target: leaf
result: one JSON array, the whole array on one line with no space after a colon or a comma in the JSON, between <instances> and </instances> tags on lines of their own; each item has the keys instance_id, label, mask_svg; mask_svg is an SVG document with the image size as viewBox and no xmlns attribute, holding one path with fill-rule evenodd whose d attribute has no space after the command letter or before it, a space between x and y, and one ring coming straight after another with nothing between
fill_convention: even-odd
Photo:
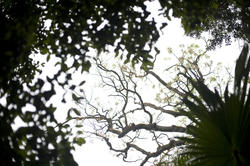
<instances>
[{"instance_id":1,"label":"leaf","mask_svg":"<svg viewBox=\"0 0 250 166\"><path fill-rule=\"evenodd\" d=\"M160 30L161 30L167 26L169 24L165 23L162 23L162 27L161 25Z\"/></svg>"},{"instance_id":2,"label":"leaf","mask_svg":"<svg viewBox=\"0 0 250 166\"><path fill-rule=\"evenodd\" d=\"M87 71L88 72L91 66L91 63L88 61L87 61L82 64L82 68L81 73L84 73L82 72Z\"/></svg>"},{"instance_id":3,"label":"leaf","mask_svg":"<svg viewBox=\"0 0 250 166\"><path fill-rule=\"evenodd\" d=\"M49 110L52 112L56 112L54 111L58 108L52 106L52 104L49 108Z\"/></svg>"},{"instance_id":4,"label":"leaf","mask_svg":"<svg viewBox=\"0 0 250 166\"><path fill-rule=\"evenodd\" d=\"M66 76L67 81L68 80L72 80L72 74L68 73Z\"/></svg>"},{"instance_id":5,"label":"leaf","mask_svg":"<svg viewBox=\"0 0 250 166\"><path fill-rule=\"evenodd\" d=\"M46 61L48 62L50 59L50 55L51 54L47 55Z\"/></svg>"},{"instance_id":6,"label":"leaf","mask_svg":"<svg viewBox=\"0 0 250 166\"><path fill-rule=\"evenodd\" d=\"M87 81L83 80L85 81L81 81L79 85L80 86L81 86Z\"/></svg>"},{"instance_id":7,"label":"leaf","mask_svg":"<svg viewBox=\"0 0 250 166\"><path fill-rule=\"evenodd\" d=\"M128 58L124 61L124 65L125 64L129 63L130 60Z\"/></svg>"},{"instance_id":8,"label":"leaf","mask_svg":"<svg viewBox=\"0 0 250 166\"><path fill-rule=\"evenodd\" d=\"M48 49L46 48L42 48L44 49L40 49L40 53L44 55L48 53ZM47 56L47 58L48 58L48 57Z\"/></svg>"},{"instance_id":9,"label":"leaf","mask_svg":"<svg viewBox=\"0 0 250 166\"><path fill-rule=\"evenodd\" d=\"M229 95L228 88L228 83L225 89L224 94L225 101L228 100L229 97L228 93Z\"/></svg>"},{"instance_id":10,"label":"leaf","mask_svg":"<svg viewBox=\"0 0 250 166\"><path fill-rule=\"evenodd\" d=\"M86 143L85 139L82 137L76 137L78 138L74 138L73 142L79 145L80 146Z\"/></svg>"},{"instance_id":11,"label":"leaf","mask_svg":"<svg viewBox=\"0 0 250 166\"><path fill-rule=\"evenodd\" d=\"M75 125L75 127L80 128L84 126L80 124L76 124L78 125Z\"/></svg>"},{"instance_id":12,"label":"leaf","mask_svg":"<svg viewBox=\"0 0 250 166\"><path fill-rule=\"evenodd\" d=\"M161 53L160 52L160 50L156 47L154 48L157 54Z\"/></svg>"},{"instance_id":13,"label":"leaf","mask_svg":"<svg viewBox=\"0 0 250 166\"><path fill-rule=\"evenodd\" d=\"M218 3L214 2L212 2L212 6L214 9L218 9L219 6Z\"/></svg>"},{"instance_id":14,"label":"leaf","mask_svg":"<svg viewBox=\"0 0 250 166\"><path fill-rule=\"evenodd\" d=\"M73 100L78 102L78 98L73 92L72 94L72 98Z\"/></svg>"},{"instance_id":15,"label":"leaf","mask_svg":"<svg viewBox=\"0 0 250 166\"><path fill-rule=\"evenodd\" d=\"M81 115L80 111L75 108L72 108L72 110L76 115L81 116Z\"/></svg>"},{"instance_id":16,"label":"leaf","mask_svg":"<svg viewBox=\"0 0 250 166\"><path fill-rule=\"evenodd\" d=\"M66 73L68 70L68 66L64 63L63 62L59 64L61 64L61 70Z\"/></svg>"},{"instance_id":17,"label":"leaf","mask_svg":"<svg viewBox=\"0 0 250 166\"><path fill-rule=\"evenodd\" d=\"M202 97L204 101L209 105L207 106L211 106L215 107L219 105L218 104L220 103L220 100L216 100L218 99L216 94L211 91L203 82L199 81L195 82L197 81L192 81L192 83L195 88L199 93Z\"/></svg>"},{"instance_id":18,"label":"leaf","mask_svg":"<svg viewBox=\"0 0 250 166\"><path fill-rule=\"evenodd\" d=\"M67 120L71 120L72 118L71 113L72 109L69 109L67 113L67 117L66 118Z\"/></svg>"},{"instance_id":19,"label":"leaf","mask_svg":"<svg viewBox=\"0 0 250 166\"><path fill-rule=\"evenodd\" d=\"M83 131L82 130L78 130L77 133L79 135L83 134Z\"/></svg>"},{"instance_id":20,"label":"leaf","mask_svg":"<svg viewBox=\"0 0 250 166\"><path fill-rule=\"evenodd\" d=\"M71 85L73 86L69 86L71 87L68 89L73 90L77 87L75 85Z\"/></svg>"},{"instance_id":21,"label":"leaf","mask_svg":"<svg viewBox=\"0 0 250 166\"><path fill-rule=\"evenodd\" d=\"M235 73L235 77L234 81L235 85L234 84L235 91L239 90L240 89L240 85L243 77L244 76L245 68L247 61L246 61L248 53L248 46L249 45L245 44L239 57L236 62Z\"/></svg>"}]
</instances>

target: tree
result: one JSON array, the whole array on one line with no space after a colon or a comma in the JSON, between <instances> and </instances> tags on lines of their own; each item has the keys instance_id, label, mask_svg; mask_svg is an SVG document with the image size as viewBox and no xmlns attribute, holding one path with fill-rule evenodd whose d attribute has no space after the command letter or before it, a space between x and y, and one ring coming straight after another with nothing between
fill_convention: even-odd
<instances>
[{"instance_id":1,"label":"tree","mask_svg":"<svg viewBox=\"0 0 250 166\"><path fill-rule=\"evenodd\" d=\"M188 94L198 97L190 80L183 76L184 74L189 76L195 80L204 82L211 85L220 79L213 79L217 75L211 74L217 70L212 69L211 64L206 58L206 53L198 50L197 45L192 45L186 48L182 48L182 56L176 56L176 61L169 66L165 66L161 68L157 65L162 59L155 59L155 66L145 71L132 68L127 65L118 66L118 70L112 69L114 66L109 67L103 64L101 60L96 59L96 63L102 82L101 86L107 89L107 95L102 97L103 104L91 100L86 96L79 92L74 95L83 99L76 98L76 103L80 106L77 110L81 111L81 116L69 117L79 121L78 123L86 122L85 126L93 124L92 129L87 128L83 128L84 133L88 133L103 139L107 144L111 150L120 155L126 162L134 159L130 159L133 150L139 152L135 160L141 159L141 166L150 161L154 158L158 158L172 153L177 146L184 145L185 142L176 138L176 136L185 135L188 122L184 123L177 122L184 118L180 110L187 109L184 102L178 98L185 98ZM150 94L152 96L149 100L144 97L148 93L148 88L159 92ZM119 146L114 142L120 141ZM150 143L150 146L142 146ZM160 70L163 72L160 76ZM156 100L153 97L155 94ZM139 82L143 80L146 82Z\"/></svg>"},{"instance_id":2,"label":"tree","mask_svg":"<svg viewBox=\"0 0 250 166\"><path fill-rule=\"evenodd\" d=\"M158 32L155 26L155 21L146 19L150 14L146 9L146 5L140 1L127 2L113 1L92 2L86 1L63 0L58 3L55 1L44 2L38 0L34 1L18 2L10 0L11 1L0 1L1 7L1 25L4 25L1 29L1 52L3 60L1 62L1 74L6 74L1 79L1 87L8 81L19 74L9 72L19 67L20 77L24 80L23 75L28 73L25 71L35 71L34 66L30 61L29 55L33 52L39 52L42 54L47 54L48 60L51 53L60 58L61 70L66 71L73 67L77 70L81 66L83 71L87 71L90 65L86 59L86 55L91 47L99 52L107 50L108 45L116 46L116 53L120 55L122 50L126 49L128 60L132 59L133 63L141 60L146 63L151 57L149 53L159 36ZM74 66L66 66L65 61L68 55L74 58ZM28 75L27 78L31 79L33 75ZM147 45L148 49L143 48Z\"/></svg>"},{"instance_id":3,"label":"tree","mask_svg":"<svg viewBox=\"0 0 250 166\"><path fill-rule=\"evenodd\" d=\"M68 88L72 90L79 85L73 85L68 82L72 79L72 71L88 71L90 64L87 58L90 48L96 49L99 53L102 51L107 51L107 46L111 45L116 46L116 53L121 55L123 51L127 50L127 59L135 63L140 60L146 63L149 61L150 57L149 53L159 36L154 20L147 20L149 13L142 1L135 1L131 2L123 1L103 1L97 2L68 0L52 1L28 0L29 1L0 0L0 52L1 56L0 65L0 96L1 100L0 105L0 129L1 137L0 144L2 149L0 157L2 165L76 165L71 153L73 146L70 140L70 131L69 126L58 126L58 122L54 116L56 108L52 105L46 104L55 93L55 88L58 84L64 88ZM53 77L47 77L46 80L39 79L35 79L35 75L39 75L41 62L36 62L30 55L40 56L45 56L49 62L51 56L55 55L60 60L55 64L61 68ZM16 130L12 127L17 119L21 119L25 125ZM73 141L82 145L85 140L78 138ZM45 83L50 84L50 89L44 91ZM72 65L68 65L67 60L72 58L74 61ZM61 82L58 80L60 76L65 77L65 81Z\"/></svg>"},{"instance_id":4,"label":"tree","mask_svg":"<svg viewBox=\"0 0 250 166\"><path fill-rule=\"evenodd\" d=\"M0 1L1 7L1 13L0 18L2 27L1 30L1 50L2 58L0 71L2 76L0 82L2 87L7 88L7 81L17 77L23 81L32 80L35 71L37 67L29 56L33 52L39 52L46 55L49 60L52 53L60 58L61 71L65 72L72 68L75 69L82 68L82 71L88 71L90 64L86 57L90 48L96 49L99 53L103 51L108 51L107 46L114 46L116 54L122 56L126 56L126 62L132 61L134 64L141 61L147 66L151 64L152 56L149 52L154 48L154 44L159 37L159 31L154 20L147 18L150 14L144 1L137 0L132 2L122 1L105 1L98 2L66 0L45 2L37 0L33 1L29 0L24 3L9 0L7 1ZM210 31L212 36L211 45L212 47L222 43L224 41L229 42L232 37L249 41L249 2L240 0L222 1L210 0L212 1L203 1L193 0L188 2L184 1L159 1L162 12L167 19L161 24L163 29L171 15L170 11L172 11L174 17L181 18L183 26L187 34L198 36L203 32ZM70 57L74 58L74 65L68 67L65 63L65 60ZM24 8L26 12L23 12Z\"/></svg>"}]
</instances>

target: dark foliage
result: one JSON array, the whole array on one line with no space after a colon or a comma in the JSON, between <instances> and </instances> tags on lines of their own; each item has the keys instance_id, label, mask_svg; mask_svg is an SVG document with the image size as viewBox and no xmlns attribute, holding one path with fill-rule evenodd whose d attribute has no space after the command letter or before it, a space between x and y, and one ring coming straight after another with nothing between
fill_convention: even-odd
<instances>
[{"instance_id":1,"label":"dark foliage","mask_svg":"<svg viewBox=\"0 0 250 166\"><path fill-rule=\"evenodd\" d=\"M182 25L185 30L186 34L193 36L200 37L202 32L210 32L211 38L209 41L209 48L215 48L215 46L220 45L224 42L229 45L233 38L237 38L245 40L250 43L250 2L247 0L209 0L205 1L199 0L192 0L188 1L178 0L167 0L169 1L160 0L162 7L165 8L164 12L166 16L169 16L169 12L172 11L174 17L181 18Z\"/></svg>"},{"instance_id":2,"label":"dark foliage","mask_svg":"<svg viewBox=\"0 0 250 166\"><path fill-rule=\"evenodd\" d=\"M153 47L153 43L157 40L159 36L153 20L146 20L149 14L146 10L146 6L140 1L79 1L69 0L51 1L29 0L25 1L7 0L0 0L0 52L1 56L0 65L0 97L2 101L0 105L0 129L1 137L0 141L1 153L0 158L2 166L19 165L76 165L71 153L73 146L69 140L70 131L67 126L54 128L58 123L54 116L55 106L46 104L55 93L54 83L56 82L63 87L69 84L71 78L71 74L67 72L71 69L75 70L88 71L91 63L86 59L86 55L90 48L96 49L98 53L105 51L108 45L115 46L117 55L121 55L124 50L127 50L127 61L131 61L135 63L142 61L147 63L150 58L149 52ZM59 58L58 64L61 70L51 78L47 77L47 80L34 80L35 74L39 72L38 68L40 63L35 63L29 56L35 53L40 53L49 60L52 54ZM14 131L13 126L16 119L20 119L26 124L22 127ZM66 73L66 82L58 82L58 78L62 73ZM45 82L50 83L51 89L47 91L42 91ZM68 66L65 61L69 58L73 58L74 62L72 66ZM31 105L35 107L35 110L23 110L26 105ZM84 139L74 139L73 143L84 144ZM72 91L78 85L70 85ZM144 49L145 45L149 45L148 49ZM105 20L107 23L103 24Z\"/></svg>"}]
</instances>

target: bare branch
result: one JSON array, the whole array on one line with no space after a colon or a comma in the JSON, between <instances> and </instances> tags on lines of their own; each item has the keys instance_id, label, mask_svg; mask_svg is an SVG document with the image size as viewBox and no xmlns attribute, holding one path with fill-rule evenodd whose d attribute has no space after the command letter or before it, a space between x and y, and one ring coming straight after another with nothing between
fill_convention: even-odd
<instances>
[{"instance_id":1,"label":"bare branch","mask_svg":"<svg viewBox=\"0 0 250 166\"><path fill-rule=\"evenodd\" d=\"M176 146L184 145L184 142L177 140L175 136L186 133L186 127L174 125L166 125L166 121L163 122L167 117L170 122L173 118L178 119L182 115L180 110L186 110L185 106L180 98L185 98L187 97L196 102L202 102L194 89L194 80L199 81L204 81L207 76L202 73L203 69L199 63L205 53L193 55L195 57L185 56L188 53L183 51L181 57L176 57L178 61L176 64L172 64L163 72L169 72L171 80L171 82L167 82L153 67L142 72L137 73L137 69L124 65L117 68L109 68L102 64L100 60L96 62L99 74L101 78L101 86L110 88L106 97L110 97L109 104L106 103L100 104L95 101L90 103L84 96L86 106L85 111L85 117L83 120L89 119L93 124L93 128L86 132L91 133L96 136L103 139L112 151L116 152L120 156L122 156L124 161L131 160L129 155L132 149L138 152L140 156L141 166L145 165L150 159L159 157L163 154L166 154ZM154 90L160 90L156 95L157 98L155 102L144 97L140 90L144 90L145 86L148 82L153 83ZM152 141L152 147L138 146L142 140ZM111 139L120 139L123 144L117 147L115 143ZM211 65L207 65L205 72L212 73ZM138 81L145 81L144 86ZM156 88L155 83L162 85ZM146 99L150 102L145 103Z\"/></svg>"},{"instance_id":2,"label":"bare branch","mask_svg":"<svg viewBox=\"0 0 250 166\"><path fill-rule=\"evenodd\" d=\"M153 76L163 85L171 91L172 91L183 97L185 96L185 94L181 92L177 89L172 87L172 86L169 85L163 80L154 72L149 70L150 71L146 71Z\"/></svg>"},{"instance_id":3,"label":"bare branch","mask_svg":"<svg viewBox=\"0 0 250 166\"><path fill-rule=\"evenodd\" d=\"M170 110L167 110L161 107L156 106L155 104L149 103L144 103L144 106L147 106L152 108L156 110L160 110L161 112L169 114L174 116L175 117L181 116L182 114L178 112Z\"/></svg>"},{"instance_id":4,"label":"bare branch","mask_svg":"<svg viewBox=\"0 0 250 166\"><path fill-rule=\"evenodd\" d=\"M175 126L176 125L168 126L162 126L156 125L155 123L153 124L136 124L138 125L132 124L130 125L125 127L121 133L120 133L118 137L121 138L130 132L133 131L144 129L146 130L153 131L170 132L180 132L184 133L186 130L186 128L185 127Z\"/></svg>"},{"instance_id":5,"label":"bare branch","mask_svg":"<svg viewBox=\"0 0 250 166\"><path fill-rule=\"evenodd\" d=\"M141 163L140 166L143 166L150 158L159 156L159 155L163 153L164 151L169 150L177 146L183 145L185 143L182 141L169 140L171 141L167 144L162 146L161 146L153 153L148 154L145 158Z\"/></svg>"}]
</instances>

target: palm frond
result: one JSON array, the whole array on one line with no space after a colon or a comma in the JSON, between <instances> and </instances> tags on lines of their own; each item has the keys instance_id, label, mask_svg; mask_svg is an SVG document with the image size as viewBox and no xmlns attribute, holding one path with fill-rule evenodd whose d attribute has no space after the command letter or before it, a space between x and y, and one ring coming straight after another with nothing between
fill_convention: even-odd
<instances>
[{"instance_id":1,"label":"palm frond","mask_svg":"<svg viewBox=\"0 0 250 166\"><path fill-rule=\"evenodd\" d=\"M204 166L247 166L250 162L250 111L249 84L250 58L248 46L246 43L236 63L234 85L234 92L229 95L228 86L225 89L224 96L220 96L217 90L212 91L202 82L198 80L196 81L191 78L189 79L193 86L201 96L198 102L194 97L188 95L182 100L189 109L189 111L182 111L183 114L189 118L192 122L187 128L187 133L190 136L180 138L187 143L185 154L192 156L190 162L195 165ZM205 107L203 103L207 103Z\"/></svg>"}]
</instances>

